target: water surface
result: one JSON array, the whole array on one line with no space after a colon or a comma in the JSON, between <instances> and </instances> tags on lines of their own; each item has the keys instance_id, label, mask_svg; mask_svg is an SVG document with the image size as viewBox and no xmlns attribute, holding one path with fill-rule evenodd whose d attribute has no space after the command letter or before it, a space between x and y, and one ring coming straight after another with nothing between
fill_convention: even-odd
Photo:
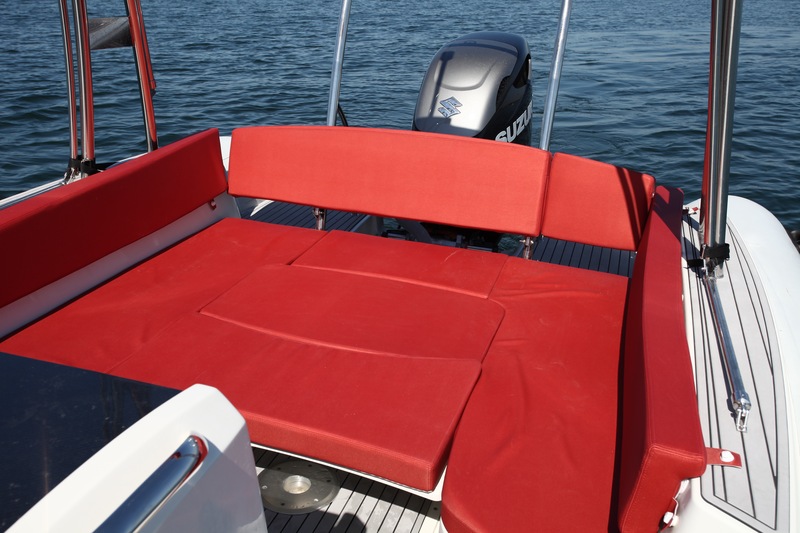
<instances>
[{"instance_id":1,"label":"water surface","mask_svg":"<svg viewBox=\"0 0 800 533\"><path fill-rule=\"evenodd\" d=\"M699 195L705 134L710 3L687 0L577 0L574 6L551 149L590 157L652 173L662 183L682 187L690 200ZM240 0L236 2L142 0L158 89L155 101L161 144L213 125L225 133L238 126L260 124L324 123L339 6L338 1L280 2L276 0ZM427 1L353 0L341 102L352 125L409 128L421 79L436 50L447 41L474 30L514 31L527 37L534 54L534 109L542 107L561 0L465 0L449 4ZM745 2L730 191L766 205L787 227L800 228L800 108L797 104L800 69L800 1L764 0ZM57 2L44 2L4 2L0 26L0 135L7 150L0 160L0 198L61 176L69 153L64 66ZM145 149L131 50L115 50L94 53L98 161L112 161ZM90 1L90 12L99 17L124 14L123 2ZM541 118L538 112L533 121L535 140Z\"/></svg>"}]
</instances>

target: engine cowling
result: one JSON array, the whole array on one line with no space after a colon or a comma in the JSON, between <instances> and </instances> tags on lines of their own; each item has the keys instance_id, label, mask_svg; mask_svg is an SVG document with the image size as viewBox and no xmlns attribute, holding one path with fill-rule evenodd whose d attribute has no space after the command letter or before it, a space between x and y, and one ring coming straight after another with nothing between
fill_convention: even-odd
<instances>
[{"instance_id":1,"label":"engine cowling","mask_svg":"<svg viewBox=\"0 0 800 533\"><path fill-rule=\"evenodd\" d=\"M529 46L524 37L514 34L498 32L479 32L463 36L443 46L435 55L422 82L412 124L414 130L460 135L530 145L531 140L530 123L532 116L531 57Z\"/></svg>"}]
</instances>

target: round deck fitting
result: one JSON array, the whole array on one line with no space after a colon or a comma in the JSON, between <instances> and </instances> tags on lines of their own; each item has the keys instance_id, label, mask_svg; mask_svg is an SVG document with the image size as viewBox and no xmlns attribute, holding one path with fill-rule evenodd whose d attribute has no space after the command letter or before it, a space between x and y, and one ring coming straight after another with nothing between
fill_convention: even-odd
<instances>
[{"instance_id":1,"label":"round deck fitting","mask_svg":"<svg viewBox=\"0 0 800 533\"><path fill-rule=\"evenodd\" d=\"M339 491L340 485L335 471L329 467L308 461L297 459L293 459L271 465L263 470L258 476L264 508L280 513L291 514L298 514L309 513L330 503Z\"/></svg>"}]
</instances>

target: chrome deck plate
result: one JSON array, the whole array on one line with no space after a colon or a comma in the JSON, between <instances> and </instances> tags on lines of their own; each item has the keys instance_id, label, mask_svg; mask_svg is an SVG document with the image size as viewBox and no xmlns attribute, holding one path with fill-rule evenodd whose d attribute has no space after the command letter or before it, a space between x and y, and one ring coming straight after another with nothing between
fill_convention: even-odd
<instances>
[{"instance_id":1,"label":"chrome deck plate","mask_svg":"<svg viewBox=\"0 0 800 533\"><path fill-rule=\"evenodd\" d=\"M298 514L309 513L326 505L332 501L338 492L340 484L336 472L327 466L299 459L289 459L268 465L258 476L262 499L264 507L276 512L288 514Z\"/></svg>"}]
</instances>

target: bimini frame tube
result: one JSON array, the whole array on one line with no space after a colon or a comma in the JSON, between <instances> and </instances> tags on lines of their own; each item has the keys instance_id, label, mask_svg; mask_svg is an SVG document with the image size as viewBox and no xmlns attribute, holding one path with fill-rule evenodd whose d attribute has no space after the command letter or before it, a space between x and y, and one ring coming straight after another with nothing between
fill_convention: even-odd
<instances>
[{"instance_id":1,"label":"bimini frame tube","mask_svg":"<svg viewBox=\"0 0 800 533\"><path fill-rule=\"evenodd\" d=\"M150 152L158 148L158 143L155 114L153 102L153 96L156 90L156 84L153 72L148 43L145 30L140 0L126 0L126 4L129 20L130 33L139 82L141 102L145 128L147 150Z\"/></svg>"},{"instance_id":2,"label":"bimini frame tube","mask_svg":"<svg viewBox=\"0 0 800 533\"><path fill-rule=\"evenodd\" d=\"M339 102L344 56L351 4L351 0L343 0L338 29L335 50L335 54L332 69L330 90L327 117L327 126L336 126L337 111L339 108ZM316 221L316 229L321 230L325 230L326 218L326 213L325 209L314 207L313 211Z\"/></svg>"},{"instance_id":3,"label":"bimini frame tube","mask_svg":"<svg viewBox=\"0 0 800 533\"><path fill-rule=\"evenodd\" d=\"M722 263L728 258L728 246L725 242L726 231L728 190L738 56L741 22L742 0L712 0L712 19L710 61L708 118L700 219L703 248L702 252L709 274L719 275Z\"/></svg>"},{"instance_id":4,"label":"bimini frame tube","mask_svg":"<svg viewBox=\"0 0 800 533\"><path fill-rule=\"evenodd\" d=\"M339 106L340 89L341 85L344 56L349 18L350 14L351 0L343 0L341 13L339 23L335 51L335 55L332 67L331 83L327 116L327 126L335 126L336 122L337 110Z\"/></svg>"},{"instance_id":5,"label":"bimini frame tube","mask_svg":"<svg viewBox=\"0 0 800 533\"><path fill-rule=\"evenodd\" d=\"M70 128L70 153L68 167L64 175L63 183L68 183L74 180L79 169L80 163L79 157L77 112L75 74L71 42L71 33L69 19L69 12L67 0L60 0L59 3L65 59L67 81L68 99L68 109Z\"/></svg>"},{"instance_id":6,"label":"bimini frame tube","mask_svg":"<svg viewBox=\"0 0 800 533\"><path fill-rule=\"evenodd\" d=\"M78 58L78 73L80 81L80 100L82 157L79 175L83 177L96 172L93 103L92 75L91 70L91 51L88 26L88 20L85 0L73 0L73 16L75 20L75 30L76 50Z\"/></svg>"},{"instance_id":7,"label":"bimini frame tube","mask_svg":"<svg viewBox=\"0 0 800 533\"><path fill-rule=\"evenodd\" d=\"M741 22L742 0L712 0L712 18L710 60L708 117L700 219L700 227L702 239L702 256L705 262L704 282L710 306L719 345L723 356L729 394L737 429L741 432L746 431L751 404L749 396L746 391L721 304L717 287L717 279L722 277L724 261L729 258L729 245L725 242L726 231L728 191L738 56Z\"/></svg>"},{"instance_id":8,"label":"bimini frame tube","mask_svg":"<svg viewBox=\"0 0 800 533\"><path fill-rule=\"evenodd\" d=\"M749 415L752 406L749 395L746 390L731 339L731 335L725 319L717 287L717 278L707 273L703 280L707 296L710 303L710 308L719 346L722 354L731 405L737 430L741 432L746 432Z\"/></svg>"},{"instance_id":9,"label":"bimini frame tube","mask_svg":"<svg viewBox=\"0 0 800 533\"><path fill-rule=\"evenodd\" d=\"M550 139L560 82L562 68L565 51L571 8L572 0L562 0L562 6L557 35L555 41L554 50L542 120L539 148L549 152Z\"/></svg>"}]
</instances>

